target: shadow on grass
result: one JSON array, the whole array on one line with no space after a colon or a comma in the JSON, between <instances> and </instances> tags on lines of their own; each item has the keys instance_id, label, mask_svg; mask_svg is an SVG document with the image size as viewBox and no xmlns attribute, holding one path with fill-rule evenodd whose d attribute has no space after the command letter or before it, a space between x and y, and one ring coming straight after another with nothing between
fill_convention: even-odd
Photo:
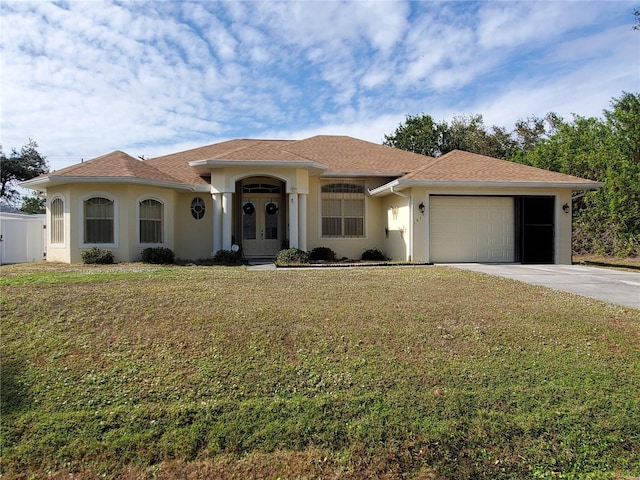
<instances>
[{"instance_id":1,"label":"shadow on grass","mask_svg":"<svg viewBox=\"0 0 640 480\"><path fill-rule=\"evenodd\" d=\"M30 393L26 382L20 380L24 377L24 359L18 359L4 356L0 363L0 416L5 416L24 409L30 405Z\"/></svg>"}]
</instances>

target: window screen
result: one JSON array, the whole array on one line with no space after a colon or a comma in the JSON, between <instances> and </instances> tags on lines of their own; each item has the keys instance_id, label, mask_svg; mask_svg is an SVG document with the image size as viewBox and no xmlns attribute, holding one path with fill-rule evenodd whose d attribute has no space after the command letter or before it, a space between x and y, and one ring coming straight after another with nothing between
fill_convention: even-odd
<instances>
[{"instance_id":1,"label":"window screen","mask_svg":"<svg viewBox=\"0 0 640 480\"><path fill-rule=\"evenodd\" d=\"M89 244L107 244L114 243L114 201L103 197L94 197L84 201L84 243Z\"/></svg>"},{"instance_id":2,"label":"window screen","mask_svg":"<svg viewBox=\"0 0 640 480\"><path fill-rule=\"evenodd\" d=\"M147 199L140 202L139 206L140 230L140 243L147 243L154 244L163 242L163 204L157 200L151 199Z\"/></svg>"},{"instance_id":3,"label":"window screen","mask_svg":"<svg viewBox=\"0 0 640 480\"><path fill-rule=\"evenodd\" d=\"M64 244L64 204L62 198L56 198L51 202L50 209L51 222L50 231L50 240L52 244Z\"/></svg>"},{"instance_id":4,"label":"window screen","mask_svg":"<svg viewBox=\"0 0 640 480\"><path fill-rule=\"evenodd\" d=\"M358 180L324 181L321 187L322 231L322 237L364 237L365 206L364 181Z\"/></svg>"}]
</instances>

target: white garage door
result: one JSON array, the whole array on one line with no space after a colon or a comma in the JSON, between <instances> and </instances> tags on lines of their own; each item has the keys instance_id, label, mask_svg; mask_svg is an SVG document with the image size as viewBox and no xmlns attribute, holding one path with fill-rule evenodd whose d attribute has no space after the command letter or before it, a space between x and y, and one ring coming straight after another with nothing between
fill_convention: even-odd
<instances>
[{"instance_id":1,"label":"white garage door","mask_svg":"<svg viewBox=\"0 0 640 480\"><path fill-rule=\"evenodd\" d=\"M514 201L512 197L445 196L431 196L430 201L430 261L435 262L514 262Z\"/></svg>"}]
</instances>

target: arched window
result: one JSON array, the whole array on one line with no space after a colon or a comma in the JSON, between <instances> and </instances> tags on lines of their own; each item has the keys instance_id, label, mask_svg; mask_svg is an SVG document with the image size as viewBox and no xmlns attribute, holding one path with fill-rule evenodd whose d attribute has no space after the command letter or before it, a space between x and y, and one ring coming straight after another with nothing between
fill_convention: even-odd
<instances>
[{"instance_id":1,"label":"arched window","mask_svg":"<svg viewBox=\"0 0 640 480\"><path fill-rule=\"evenodd\" d=\"M281 189L280 185L276 185L265 183L255 183L251 184L247 184L243 185L242 189L243 193L280 193Z\"/></svg>"},{"instance_id":2,"label":"arched window","mask_svg":"<svg viewBox=\"0 0 640 480\"><path fill-rule=\"evenodd\" d=\"M50 208L50 220L51 224L49 228L50 230L50 240L51 244L64 244L64 202L62 198L56 197L51 201Z\"/></svg>"},{"instance_id":3,"label":"arched window","mask_svg":"<svg viewBox=\"0 0 640 480\"><path fill-rule=\"evenodd\" d=\"M364 180L328 180L323 182L321 187L322 231L322 237L364 237L365 208Z\"/></svg>"},{"instance_id":4,"label":"arched window","mask_svg":"<svg viewBox=\"0 0 640 480\"><path fill-rule=\"evenodd\" d=\"M114 228L115 224L114 219L114 201L104 197L92 197L87 199L83 202L84 208L84 236L83 240L85 244L113 244L115 239Z\"/></svg>"},{"instance_id":5,"label":"arched window","mask_svg":"<svg viewBox=\"0 0 640 480\"><path fill-rule=\"evenodd\" d=\"M158 244L163 242L163 204L159 201L152 199L144 199L139 204L139 240L141 244Z\"/></svg>"}]
</instances>

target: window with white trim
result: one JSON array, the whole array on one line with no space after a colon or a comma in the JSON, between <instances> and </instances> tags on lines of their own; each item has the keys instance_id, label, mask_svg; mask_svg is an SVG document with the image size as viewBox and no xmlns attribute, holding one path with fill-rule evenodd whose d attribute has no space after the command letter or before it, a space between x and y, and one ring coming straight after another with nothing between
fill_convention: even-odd
<instances>
[{"instance_id":1,"label":"window with white trim","mask_svg":"<svg viewBox=\"0 0 640 480\"><path fill-rule=\"evenodd\" d=\"M51 244L64 244L64 202L62 198L56 197L51 201L50 208L50 240Z\"/></svg>"},{"instance_id":2,"label":"window with white trim","mask_svg":"<svg viewBox=\"0 0 640 480\"><path fill-rule=\"evenodd\" d=\"M84 231L83 240L85 244L113 244L115 236L114 231L115 224L114 219L114 201L108 198L96 196L87 199L83 202L84 210Z\"/></svg>"},{"instance_id":3,"label":"window with white trim","mask_svg":"<svg viewBox=\"0 0 640 480\"><path fill-rule=\"evenodd\" d=\"M341 238L364 237L365 209L365 186L363 180L324 180L321 185L321 225L323 237L337 237Z\"/></svg>"},{"instance_id":4,"label":"window with white trim","mask_svg":"<svg viewBox=\"0 0 640 480\"><path fill-rule=\"evenodd\" d=\"M159 201L152 199L146 199L139 202L139 240L141 244L158 244L163 242L163 204Z\"/></svg>"}]
</instances>

